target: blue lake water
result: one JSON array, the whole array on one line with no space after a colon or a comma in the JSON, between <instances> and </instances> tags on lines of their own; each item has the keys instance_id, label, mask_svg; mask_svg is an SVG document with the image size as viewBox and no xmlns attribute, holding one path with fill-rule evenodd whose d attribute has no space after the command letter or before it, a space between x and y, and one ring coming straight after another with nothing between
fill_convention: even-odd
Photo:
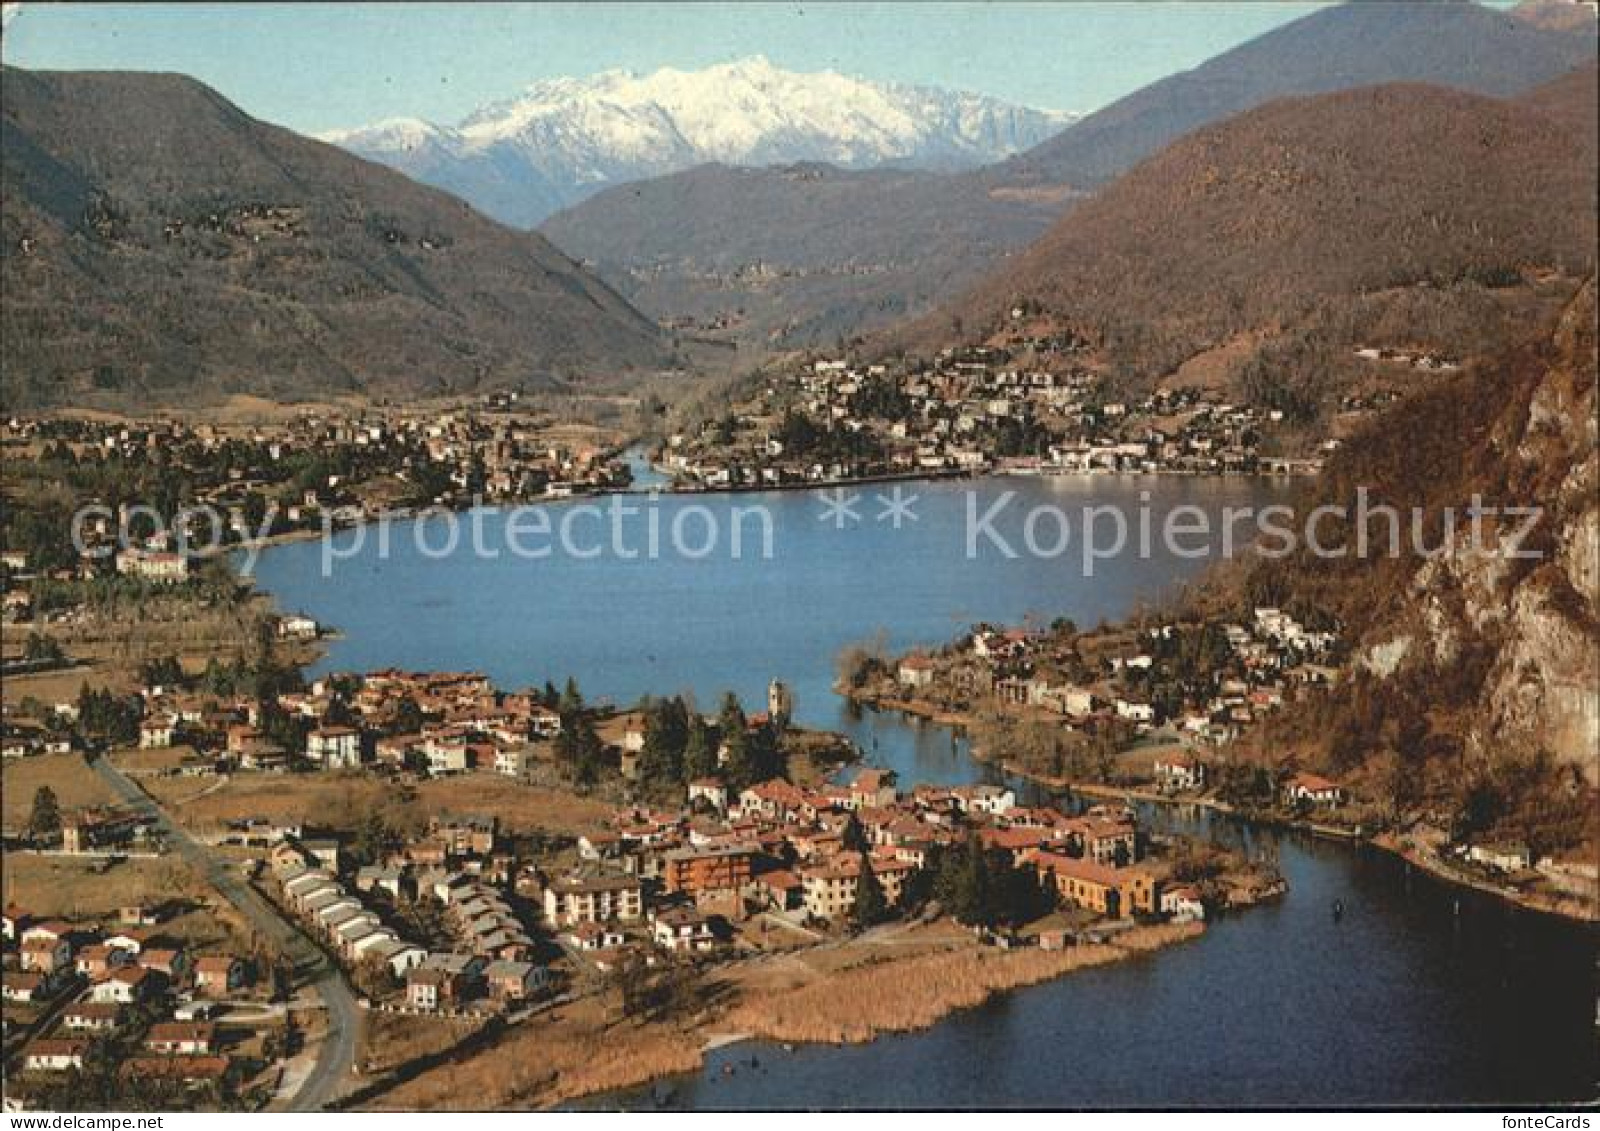
<instances>
[{"instance_id":1,"label":"blue lake water","mask_svg":"<svg viewBox=\"0 0 1600 1131\"><path fill-rule=\"evenodd\" d=\"M655 1088L605 1098L594 1106L722 1108L851 1107L1263 1107L1529 1103L1582 1099L1596 1094L1592 935L1437 884L1376 850L1259 833L1275 843L1291 892L1276 903L1215 920L1199 940L999 997L921 1032L845 1047L745 1043L713 1051L703 1072ZM1346 906L1338 924L1329 911L1334 898ZM1204 835L1210 822L1179 822Z\"/></svg>"},{"instance_id":2,"label":"blue lake water","mask_svg":"<svg viewBox=\"0 0 1600 1131\"><path fill-rule=\"evenodd\" d=\"M503 510L480 513L478 544L499 556L474 554L469 518L459 520L459 550L445 559L430 555L448 544L446 519L425 521L419 546L414 523L395 524L384 553L375 526L342 532L329 545L295 543L263 553L255 577L290 610L303 611L342 630L318 670L361 670L384 666L484 670L505 688L575 676L588 697L627 704L646 694L692 693L703 710L713 711L725 691L735 691L751 710L763 709L768 680L780 678L794 690L799 721L852 734L873 759L898 769L908 781L961 782L981 773L939 727L908 727L881 717L855 718L831 689L836 657L845 646L880 634L891 650L944 643L978 621L1012 623L1066 616L1085 626L1126 615L1141 601L1157 600L1205 562L1166 550L1155 536L1148 558L1135 553L1096 562L1087 577L1077 538L1058 556L1038 557L1026 551L1024 517L1043 507L1078 524L1084 506L1116 507L1127 514L1130 544L1137 544L1138 514L1148 511L1154 532L1176 507L1198 507L1208 514L1282 500L1287 488L1264 481L1103 476L909 484L899 488L916 518L880 519L894 486L859 488L858 519L826 519L823 502L811 492L628 498L638 514L620 519L623 538L613 541L609 516L582 512L570 524L572 549L588 558L561 552L558 524L581 503L543 507L552 533L509 541ZM715 550L694 558L673 553L672 529L686 510L682 544L697 553L717 530ZM998 505L1005 507L987 526L999 538L977 537L969 559L967 529ZM1036 522L1034 545L1048 551L1060 544L1052 518ZM648 515L655 515L660 553L649 555ZM1098 518L1102 547L1112 545L1112 521ZM512 555L513 543L525 551L552 550L536 560ZM741 532L740 557L732 556L734 526Z\"/></svg>"},{"instance_id":3,"label":"blue lake water","mask_svg":"<svg viewBox=\"0 0 1600 1131\"><path fill-rule=\"evenodd\" d=\"M1217 921L1198 942L1008 995L919 1033L850 1048L734 1046L712 1054L705 1072L674 1082L672 1105L743 1108L845 1107L1311 1105L1535 1102L1596 1096L1595 934L1443 886L1372 850L1287 836L1274 841L1292 890L1280 903ZM1095 477L905 485L917 517L895 526L885 512L893 487L861 487L855 519L829 519L813 493L630 499L668 531L685 508L703 508L684 529L720 529L720 549L697 559L643 553L643 513L622 543L640 556L477 557L467 548L432 558L398 525L383 556L373 530L344 532L330 546L342 559L324 576L322 546L303 542L266 551L255 576L287 609L303 611L342 630L319 667L352 671L387 666L484 670L505 688L575 676L588 696L627 704L645 693L691 692L707 711L730 689L756 710L772 677L793 687L800 721L849 733L873 761L897 770L902 784L967 782L990 776L944 728L849 709L829 690L839 649L880 630L891 649L942 643L977 621L1113 620L1162 595L1205 563L1170 551L1124 553L1085 576L1077 539L1059 557L1009 556L985 540L967 557L969 520L1015 492L994 528L1016 549L1030 508L1056 507L1076 522L1084 505L1121 505L1134 528L1142 505L1157 529L1174 508L1196 506L1208 513L1284 500L1286 488L1261 481ZM731 557L726 536L734 508L755 507L771 515L772 556ZM505 547L505 512L481 515L484 545ZM603 516L572 521L586 549L605 536ZM1196 819L1200 834L1272 836ZM654 1103L649 1091L606 1099L604 1103ZM1057 530L1039 521L1036 543L1053 548ZM1336 898L1348 909L1337 925L1328 910Z\"/></svg>"}]
</instances>

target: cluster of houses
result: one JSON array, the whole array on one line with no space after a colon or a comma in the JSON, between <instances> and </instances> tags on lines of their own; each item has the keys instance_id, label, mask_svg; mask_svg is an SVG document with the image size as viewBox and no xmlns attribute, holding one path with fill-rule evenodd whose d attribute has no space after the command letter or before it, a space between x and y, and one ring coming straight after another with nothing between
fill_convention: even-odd
<instances>
[{"instance_id":1,"label":"cluster of houses","mask_svg":"<svg viewBox=\"0 0 1600 1131\"><path fill-rule=\"evenodd\" d=\"M180 763L157 772L196 775L226 772L280 772L292 768L333 772L365 770L381 774L439 778L477 772L526 781L556 759L553 743L562 734L563 718L550 689L501 692L480 672L414 672L386 669L357 675L335 675L316 680L305 690L279 693L273 704L293 726L269 732L261 700L246 696L217 696L205 691L146 685L138 694L138 746L144 750L187 748ZM624 778L636 778L646 735L641 712L589 712L609 734ZM769 689L769 711L751 716L752 726L790 715L793 699L784 684L775 681ZM18 743L18 753L33 753L39 745ZM60 703L57 713L76 713L74 704Z\"/></svg>"},{"instance_id":2,"label":"cluster of houses","mask_svg":"<svg viewBox=\"0 0 1600 1131\"><path fill-rule=\"evenodd\" d=\"M1460 369L1460 364L1457 360L1434 352L1424 351L1412 352L1389 347L1362 346L1355 349L1354 354L1359 360L1375 363L1387 363L1428 372L1452 372Z\"/></svg>"},{"instance_id":3,"label":"cluster of houses","mask_svg":"<svg viewBox=\"0 0 1600 1131\"><path fill-rule=\"evenodd\" d=\"M219 1081L229 1074L233 1062L218 1039L216 1025L209 1019L219 1003L247 994L253 978L249 962L228 953L194 954L180 941L165 934L152 911L134 905L121 911L112 925L33 917L17 907L7 907L0 919L4 945L3 995L5 1002L30 1007L37 1019L20 1055L21 1068L30 1072L55 1073L82 1067L92 1040L130 1026L142 1026L136 1045L142 1051L123 1062L121 1073L193 1084Z\"/></svg>"},{"instance_id":4,"label":"cluster of houses","mask_svg":"<svg viewBox=\"0 0 1600 1131\"><path fill-rule=\"evenodd\" d=\"M59 830L51 837L47 837L61 853L109 855L132 852L161 853L165 847L154 820L146 813L128 808L108 805L93 805L62 810L59 815Z\"/></svg>"},{"instance_id":5,"label":"cluster of houses","mask_svg":"<svg viewBox=\"0 0 1600 1131\"><path fill-rule=\"evenodd\" d=\"M500 693L481 673L416 673L386 670L359 676L318 680L308 690L280 694L275 705L298 724L297 737L288 747L265 731L260 700L245 696L217 696L204 691L148 686L140 690L138 747L147 750L187 746L197 755L173 772L202 774L220 771L282 771L296 761L306 768L334 771L370 767L437 777L482 769L521 779L561 728L561 717L538 692ZM64 702L55 709L70 716L77 707ZM32 753L38 744L20 746L17 753Z\"/></svg>"},{"instance_id":6,"label":"cluster of houses","mask_svg":"<svg viewBox=\"0 0 1600 1131\"><path fill-rule=\"evenodd\" d=\"M1181 703L1153 693L1163 668L1162 650L1183 628L1166 624L1100 658L1088 668L1076 653L1082 638L1064 639L1059 633L979 626L964 648L952 654L913 653L897 660L893 677L899 688L915 697L936 694L968 701L989 697L1001 705L1059 717L1065 725L1091 731L1114 720L1142 735L1171 726L1187 744L1220 746L1232 741L1244 728L1282 705L1291 687L1328 685L1337 679L1338 669L1332 661L1339 641L1334 632L1310 631L1279 608L1256 608L1249 625L1228 623L1214 626L1226 644L1229 662L1212 670L1208 687Z\"/></svg>"},{"instance_id":7,"label":"cluster of houses","mask_svg":"<svg viewBox=\"0 0 1600 1131\"><path fill-rule=\"evenodd\" d=\"M314 724L306 739L306 757L317 767L329 770L358 768L369 764L436 777L483 769L516 778L525 777L538 753L537 747L560 735L561 715L535 691L502 694L480 673L413 673L388 670L353 678L356 685L346 701L329 681L318 681L308 692L283 695L278 702L288 713ZM336 698L345 710L347 722L330 722Z\"/></svg>"},{"instance_id":8,"label":"cluster of houses","mask_svg":"<svg viewBox=\"0 0 1600 1131\"><path fill-rule=\"evenodd\" d=\"M1225 402L1198 388L1161 389L1135 402L1107 399L1099 376L1075 362L1062 367L1038 364L1038 350L984 346L944 350L935 357L896 364L859 365L842 359L820 359L794 372L787 384L766 390L741 411L739 436L730 446L724 421L707 422L698 432L671 436L662 457L663 466L687 486L722 488L814 483L890 474L1135 472L1315 474L1320 459L1268 457L1259 452L1262 436L1283 421L1281 411ZM818 432L843 433L858 439L848 457L788 449L772 423L786 412L802 414ZM1019 451L1016 444L996 444L995 437L1007 433L1028 438Z\"/></svg>"},{"instance_id":9,"label":"cluster of houses","mask_svg":"<svg viewBox=\"0 0 1600 1131\"><path fill-rule=\"evenodd\" d=\"M628 467L606 448L551 435L550 420L523 410L513 394L498 394L441 414L394 408L371 408L348 414L308 410L287 421L239 425L167 419L136 421L12 417L0 424L0 438L10 458L69 453L74 460L146 462L158 451L167 470L184 478L192 507L210 507L221 523L199 517L187 533L195 546L219 536L234 543L272 534L353 525L376 517L395 502L394 484L409 486L408 504L458 506L476 500L538 501L606 491L627 485ZM4 546L6 619L19 623L33 618L32 587L39 576L69 579L114 573L156 583L177 583L190 577L194 562L182 551L176 530L141 528L134 510L125 505L99 514L84 510L79 531L82 555L76 566L44 568L29 545ZM69 610L52 610L51 618L65 618ZM308 469L329 469L308 479Z\"/></svg>"},{"instance_id":10,"label":"cluster of houses","mask_svg":"<svg viewBox=\"0 0 1600 1131\"><path fill-rule=\"evenodd\" d=\"M544 887L545 916L566 944L612 962L641 935L668 952L712 950L722 939L726 925L763 913L815 928L845 922L855 909L863 869L870 869L889 909L905 907L915 877L971 837L1014 867L1034 868L1064 904L1098 916L1204 915L1197 891L1183 884L1166 888L1129 811L1100 807L1074 817L1054 809L1020 806L1011 790L985 785L944 788L921 786L903 796L888 773L864 768L847 784L803 788L777 778L734 793L712 778L688 784L688 810L668 813L626 808L578 841L583 868Z\"/></svg>"},{"instance_id":11,"label":"cluster of houses","mask_svg":"<svg viewBox=\"0 0 1600 1131\"><path fill-rule=\"evenodd\" d=\"M1171 739L1170 750L1155 759L1149 775L1163 792L1198 795L1210 785L1211 771L1204 751L1226 746L1301 689L1323 688L1338 681L1340 640L1335 632L1310 629L1281 608L1257 607L1245 623L1157 626L1141 634L1108 636L1103 646L1078 633L978 626L964 646L939 653L912 653L896 661L891 676L899 700L933 699L950 705L971 707L982 700L1090 735L1113 726L1119 734ZM1290 773L1279 786L1285 807L1335 808L1350 801L1345 787L1314 773ZM1220 653L1203 670L1186 670L1181 681L1172 680L1168 663L1181 633L1207 632ZM1171 694L1173 684L1181 683L1182 695Z\"/></svg>"},{"instance_id":12,"label":"cluster of houses","mask_svg":"<svg viewBox=\"0 0 1600 1131\"><path fill-rule=\"evenodd\" d=\"M269 856L289 906L319 930L349 965L378 960L405 986L406 1001L412 1007L432 1011L460 1009L477 997L502 1006L524 1001L547 982L546 966L535 960L539 949L523 914L507 897L507 887L517 870L517 859L503 841L496 818L432 819L424 833L380 863L359 867L346 884L336 841L284 839ZM440 909L445 936L431 939L432 949L404 938L384 921L397 907L427 902Z\"/></svg>"},{"instance_id":13,"label":"cluster of houses","mask_svg":"<svg viewBox=\"0 0 1600 1131\"><path fill-rule=\"evenodd\" d=\"M547 967L536 959L539 948L521 913L506 896L516 859L502 844L496 819L434 819L424 834L383 861L349 870L337 839L303 837L288 831L267 854L281 903L351 969L376 968L387 972L389 983L402 990L406 1007L427 1012L454 1012L469 1008L507 1008L530 998L547 983ZM440 933L431 938L409 937L400 912L423 904L437 908Z\"/></svg>"}]
</instances>

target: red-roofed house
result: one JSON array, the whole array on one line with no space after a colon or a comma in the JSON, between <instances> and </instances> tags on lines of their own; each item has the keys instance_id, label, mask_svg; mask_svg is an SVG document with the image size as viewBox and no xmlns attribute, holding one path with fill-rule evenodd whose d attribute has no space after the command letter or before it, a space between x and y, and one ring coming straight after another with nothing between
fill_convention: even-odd
<instances>
[{"instance_id":1,"label":"red-roofed house","mask_svg":"<svg viewBox=\"0 0 1600 1131\"><path fill-rule=\"evenodd\" d=\"M1342 804L1346 798L1345 790L1338 783L1311 773L1300 772L1292 775L1284 785L1282 793L1285 803L1291 805L1302 803L1332 808Z\"/></svg>"},{"instance_id":2,"label":"red-roofed house","mask_svg":"<svg viewBox=\"0 0 1600 1131\"><path fill-rule=\"evenodd\" d=\"M27 1047L24 1057L24 1066L31 1071L63 1071L82 1067L84 1054L88 1051L90 1041L85 1038L54 1038L36 1040Z\"/></svg>"},{"instance_id":3,"label":"red-roofed house","mask_svg":"<svg viewBox=\"0 0 1600 1131\"><path fill-rule=\"evenodd\" d=\"M215 1043L215 1025L208 1022L174 1022L157 1023L151 1026L145 1037L145 1046L153 1052L166 1055L204 1055L212 1053Z\"/></svg>"},{"instance_id":4,"label":"red-roofed house","mask_svg":"<svg viewBox=\"0 0 1600 1131\"><path fill-rule=\"evenodd\" d=\"M1157 885L1151 874L1138 867L1114 868L1085 859L1040 850L1031 854L1030 858L1041 875L1052 882L1061 900L1110 917L1128 917L1137 912L1153 913L1157 911Z\"/></svg>"},{"instance_id":5,"label":"red-roofed house","mask_svg":"<svg viewBox=\"0 0 1600 1131\"><path fill-rule=\"evenodd\" d=\"M227 955L211 955L199 958L194 964L196 986L201 990L227 992L238 989L246 983L247 971L243 962L238 958Z\"/></svg>"}]
</instances>

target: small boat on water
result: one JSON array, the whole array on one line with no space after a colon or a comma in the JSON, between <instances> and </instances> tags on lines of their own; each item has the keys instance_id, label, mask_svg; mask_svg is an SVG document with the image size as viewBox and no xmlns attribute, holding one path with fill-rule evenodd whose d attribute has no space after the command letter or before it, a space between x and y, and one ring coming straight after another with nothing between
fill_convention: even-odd
<instances>
[{"instance_id":1,"label":"small boat on water","mask_svg":"<svg viewBox=\"0 0 1600 1131\"><path fill-rule=\"evenodd\" d=\"M1335 923L1341 922L1344 912L1344 906L1341 899L1336 898L1333 902L1332 909L1332 917Z\"/></svg>"}]
</instances>

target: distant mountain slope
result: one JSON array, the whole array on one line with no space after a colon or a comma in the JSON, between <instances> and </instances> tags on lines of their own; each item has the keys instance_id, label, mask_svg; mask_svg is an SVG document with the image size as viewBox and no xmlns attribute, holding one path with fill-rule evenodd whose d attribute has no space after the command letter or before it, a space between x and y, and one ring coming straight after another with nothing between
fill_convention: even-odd
<instances>
[{"instance_id":1,"label":"distant mountain slope","mask_svg":"<svg viewBox=\"0 0 1600 1131\"><path fill-rule=\"evenodd\" d=\"M1018 259L917 331L930 344L950 335L955 324L976 337L1001 328L1014 307L1035 308L1091 337L1123 362L1159 372L1244 330L1281 328L1328 300L1411 286L1500 285L1527 269L1593 270L1596 235L1595 172L1569 127L1549 114L1507 101L1437 87L1389 85L1314 97L1283 99L1182 138L1070 213Z\"/></svg>"},{"instance_id":2,"label":"distant mountain slope","mask_svg":"<svg viewBox=\"0 0 1600 1131\"><path fill-rule=\"evenodd\" d=\"M925 169L969 169L1026 149L1072 122L1072 115L1020 107L984 95L864 80L830 72L796 74L756 57L689 72L666 68L643 76L624 71L538 82L514 98L482 108L454 128L405 119L324 134L323 139L457 193L498 220L532 227L552 213L614 185L675 172L706 163L760 166L826 161L850 169L894 164Z\"/></svg>"},{"instance_id":3,"label":"distant mountain slope","mask_svg":"<svg viewBox=\"0 0 1600 1131\"><path fill-rule=\"evenodd\" d=\"M1597 19L1597 0L1523 0L1512 11L1513 16L1533 26L1556 31L1586 30L1592 34L1595 30Z\"/></svg>"},{"instance_id":4,"label":"distant mountain slope","mask_svg":"<svg viewBox=\"0 0 1600 1131\"><path fill-rule=\"evenodd\" d=\"M704 171L609 191L551 218L541 229L563 248L590 263L647 311L658 317L730 322L747 344L791 346L828 343L837 335L876 329L954 298L986 270L1033 239L1084 194L1073 187L1096 188L1183 133L1279 96L1348 88L1385 81L1426 80L1494 94L1518 93L1595 57L1592 33L1545 31L1517 18L1468 3L1362 3L1317 12L1225 54L1192 71L1154 84L1080 121L1027 153L995 166L959 175L892 178L837 171L798 187L788 170ZM818 278L811 249L828 245L852 249L853 279Z\"/></svg>"},{"instance_id":5,"label":"distant mountain slope","mask_svg":"<svg viewBox=\"0 0 1600 1131\"><path fill-rule=\"evenodd\" d=\"M1520 104L1548 115L1566 125L1583 146L1591 166L1595 161L1600 135L1600 68L1593 62L1560 78L1536 88L1519 97Z\"/></svg>"},{"instance_id":6,"label":"distant mountain slope","mask_svg":"<svg viewBox=\"0 0 1600 1131\"><path fill-rule=\"evenodd\" d=\"M1107 182L1182 134L1288 94L1314 94L1397 81L1427 82L1498 96L1514 95L1594 58L1594 36L1569 27L1551 29L1509 13L1458 0L1363 0L1318 12L1265 34L1192 69L1158 81L1086 117L1062 133L990 171L993 181L1006 184L1067 183L1083 189Z\"/></svg>"},{"instance_id":7,"label":"distant mountain slope","mask_svg":"<svg viewBox=\"0 0 1600 1131\"><path fill-rule=\"evenodd\" d=\"M174 400L242 391L275 397L353 392L436 392L661 364L667 357L655 325L537 235L514 232L485 219L460 201L328 146L251 119L207 87L179 75L35 72L3 71L3 178L0 358L9 403L103 399Z\"/></svg>"},{"instance_id":8,"label":"distant mountain slope","mask_svg":"<svg viewBox=\"0 0 1600 1131\"><path fill-rule=\"evenodd\" d=\"M987 265L1047 229L1055 208L1034 200L973 194L961 179L912 171L849 172L821 164L757 170L709 165L670 176L613 188L576 210L559 214L540 229L558 245L573 249L641 307L703 324L727 317L740 339L778 348L795 342L823 342L858 331L864 321L884 323L924 311L938 300L978 281Z\"/></svg>"}]
</instances>

